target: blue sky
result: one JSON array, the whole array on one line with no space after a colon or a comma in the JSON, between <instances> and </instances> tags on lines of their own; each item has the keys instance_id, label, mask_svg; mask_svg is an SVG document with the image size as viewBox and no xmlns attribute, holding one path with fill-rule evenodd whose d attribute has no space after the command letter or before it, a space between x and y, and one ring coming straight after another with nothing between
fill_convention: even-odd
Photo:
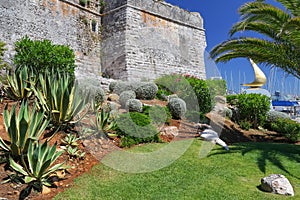
<instances>
[{"instance_id":1,"label":"blue sky","mask_svg":"<svg viewBox=\"0 0 300 200\"><path fill-rule=\"evenodd\" d=\"M167 2L193 12L199 12L204 21L204 26L206 33L207 46L206 51L209 52L213 47L229 38L229 31L234 23L238 22L240 18L238 12L238 8L251 0L165 0ZM254 73L250 63L247 59L237 58L239 59L234 59L226 63L220 63L216 64L217 69L219 70L223 78L227 80L227 87L238 92L242 83L249 83L253 81L254 77ZM271 81L272 74L277 74L276 79L274 80L271 88L266 85L265 88L268 88L273 94L273 91L278 90L284 91L287 93L299 93L300 82L293 77L289 76L285 78L284 74L279 70L272 70L262 65L258 65L265 73L269 82ZM273 0L269 0L268 3L281 6Z\"/></svg>"}]
</instances>

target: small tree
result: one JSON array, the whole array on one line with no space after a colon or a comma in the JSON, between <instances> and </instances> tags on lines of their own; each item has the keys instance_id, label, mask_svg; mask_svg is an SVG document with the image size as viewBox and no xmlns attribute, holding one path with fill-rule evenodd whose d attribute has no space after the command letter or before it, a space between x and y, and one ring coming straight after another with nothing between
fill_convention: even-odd
<instances>
[{"instance_id":1,"label":"small tree","mask_svg":"<svg viewBox=\"0 0 300 200\"><path fill-rule=\"evenodd\" d=\"M270 109L270 98L265 95L257 94L240 94L238 95L237 96L237 102L236 106L238 110L239 114L239 122L243 121L247 121L250 122L253 128L258 128L259 125L263 125L265 121L267 114L267 113Z\"/></svg>"}]
</instances>

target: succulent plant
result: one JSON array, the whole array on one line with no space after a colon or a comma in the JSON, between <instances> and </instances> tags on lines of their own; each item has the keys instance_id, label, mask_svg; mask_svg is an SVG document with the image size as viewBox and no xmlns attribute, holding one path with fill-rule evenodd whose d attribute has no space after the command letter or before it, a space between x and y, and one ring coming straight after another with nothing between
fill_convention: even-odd
<instances>
[{"instance_id":1,"label":"succulent plant","mask_svg":"<svg viewBox=\"0 0 300 200\"><path fill-rule=\"evenodd\" d=\"M129 91L125 91L120 94L119 101L122 107L125 108L126 106L126 102L130 99L135 99L136 97L136 95L134 91L130 90Z\"/></svg>"},{"instance_id":2,"label":"succulent plant","mask_svg":"<svg viewBox=\"0 0 300 200\"><path fill-rule=\"evenodd\" d=\"M158 88L156 84L152 82L147 82L145 83L141 83L135 90L136 95L137 99L150 100L154 99L158 91Z\"/></svg>"},{"instance_id":3,"label":"succulent plant","mask_svg":"<svg viewBox=\"0 0 300 200\"><path fill-rule=\"evenodd\" d=\"M138 82L132 82L118 81L115 86L113 92L114 93L118 94L119 96L122 92L130 90L135 91L135 89L141 84Z\"/></svg>"},{"instance_id":4,"label":"succulent plant","mask_svg":"<svg viewBox=\"0 0 300 200\"><path fill-rule=\"evenodd\" d=\"M187 109L186 110L186 105L185 101L179 98L174 98L170 99L170 100L167 105L170 111L173 118L176 119L181 119L184 115L185 114Z\"/></svg>"},{"instance_id":5,"label":"succulent plant","mask_svg":"<svg viewBox=\"0 0 300 200\"><path fill-rule=\"evenodd\" d=\"M142 112L143 110L143 105L141 101L137 99L129 99L126 103L126 108L127 108L129 112Z\"/></svg>"},{"instance_id":6,"label":"succulent plant","mask_svg":"<svg viewBox=\"0 0 300 200\"><path fill-rule=\"evenodd\" d=\"M117 86L117 81L114 81L110 83L109 86L109 91L112 92L114 91L116 84Z\"/></svg>"},{"instance_id":7,"label":"succulent plant","mask_svg":"<svg viewBox=\"0 0 300 200\"><path fill-rule=\"evenodd\" d=\"M281 112L273 110L271 112L270 110L267 114L266 121L269 122L275 122L279 119L290 119L290 116L288 114Z\"/></svg>"}]
</instances>

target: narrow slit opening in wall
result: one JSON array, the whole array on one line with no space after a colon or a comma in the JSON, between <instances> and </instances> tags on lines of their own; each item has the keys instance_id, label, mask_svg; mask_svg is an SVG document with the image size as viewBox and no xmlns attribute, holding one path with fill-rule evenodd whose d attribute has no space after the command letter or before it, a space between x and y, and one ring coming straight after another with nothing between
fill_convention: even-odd
<instances>
[{"instance_id":1,"label":"narrow slit opening in wall","mask_svg":"<svg viewBox=\"0 0 300 200\"><path fill-rule=\"evenodd\" d=\"M92 20L92 26L91 27L93 32L96 32L97 30L97 24L96 20Z\"/></svg>"}]
</instances>

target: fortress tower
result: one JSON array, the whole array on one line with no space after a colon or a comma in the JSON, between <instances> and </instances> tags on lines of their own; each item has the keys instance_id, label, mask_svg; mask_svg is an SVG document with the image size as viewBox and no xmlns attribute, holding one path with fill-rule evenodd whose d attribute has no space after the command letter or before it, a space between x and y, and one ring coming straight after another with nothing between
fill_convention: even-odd
<instances>
[{"instance_id":1,"label":"fortress tower","mask_svg":"<svg viewBox=\"0 0 300 200\"><path fill-rule=\"evenodd\" d=\"M0 40L6 42L8 50L5 54L5 60L10 61L14 55L13 44L27 34L32 39L48 39L57 44L69 45L75 51L77 68L76 75L85 77L102 75L110 78L128 80L152 80L160 75L174 73L190 74L205 79L204 52L206 45L205 32L203 28L203 20L199 13L192 13L167 3L154 0L104 0L105 7L101 7L103 0L90 0L87 6L78 0L14 0L12 1L0 1Z\"/></svg>"}]
</instances>

